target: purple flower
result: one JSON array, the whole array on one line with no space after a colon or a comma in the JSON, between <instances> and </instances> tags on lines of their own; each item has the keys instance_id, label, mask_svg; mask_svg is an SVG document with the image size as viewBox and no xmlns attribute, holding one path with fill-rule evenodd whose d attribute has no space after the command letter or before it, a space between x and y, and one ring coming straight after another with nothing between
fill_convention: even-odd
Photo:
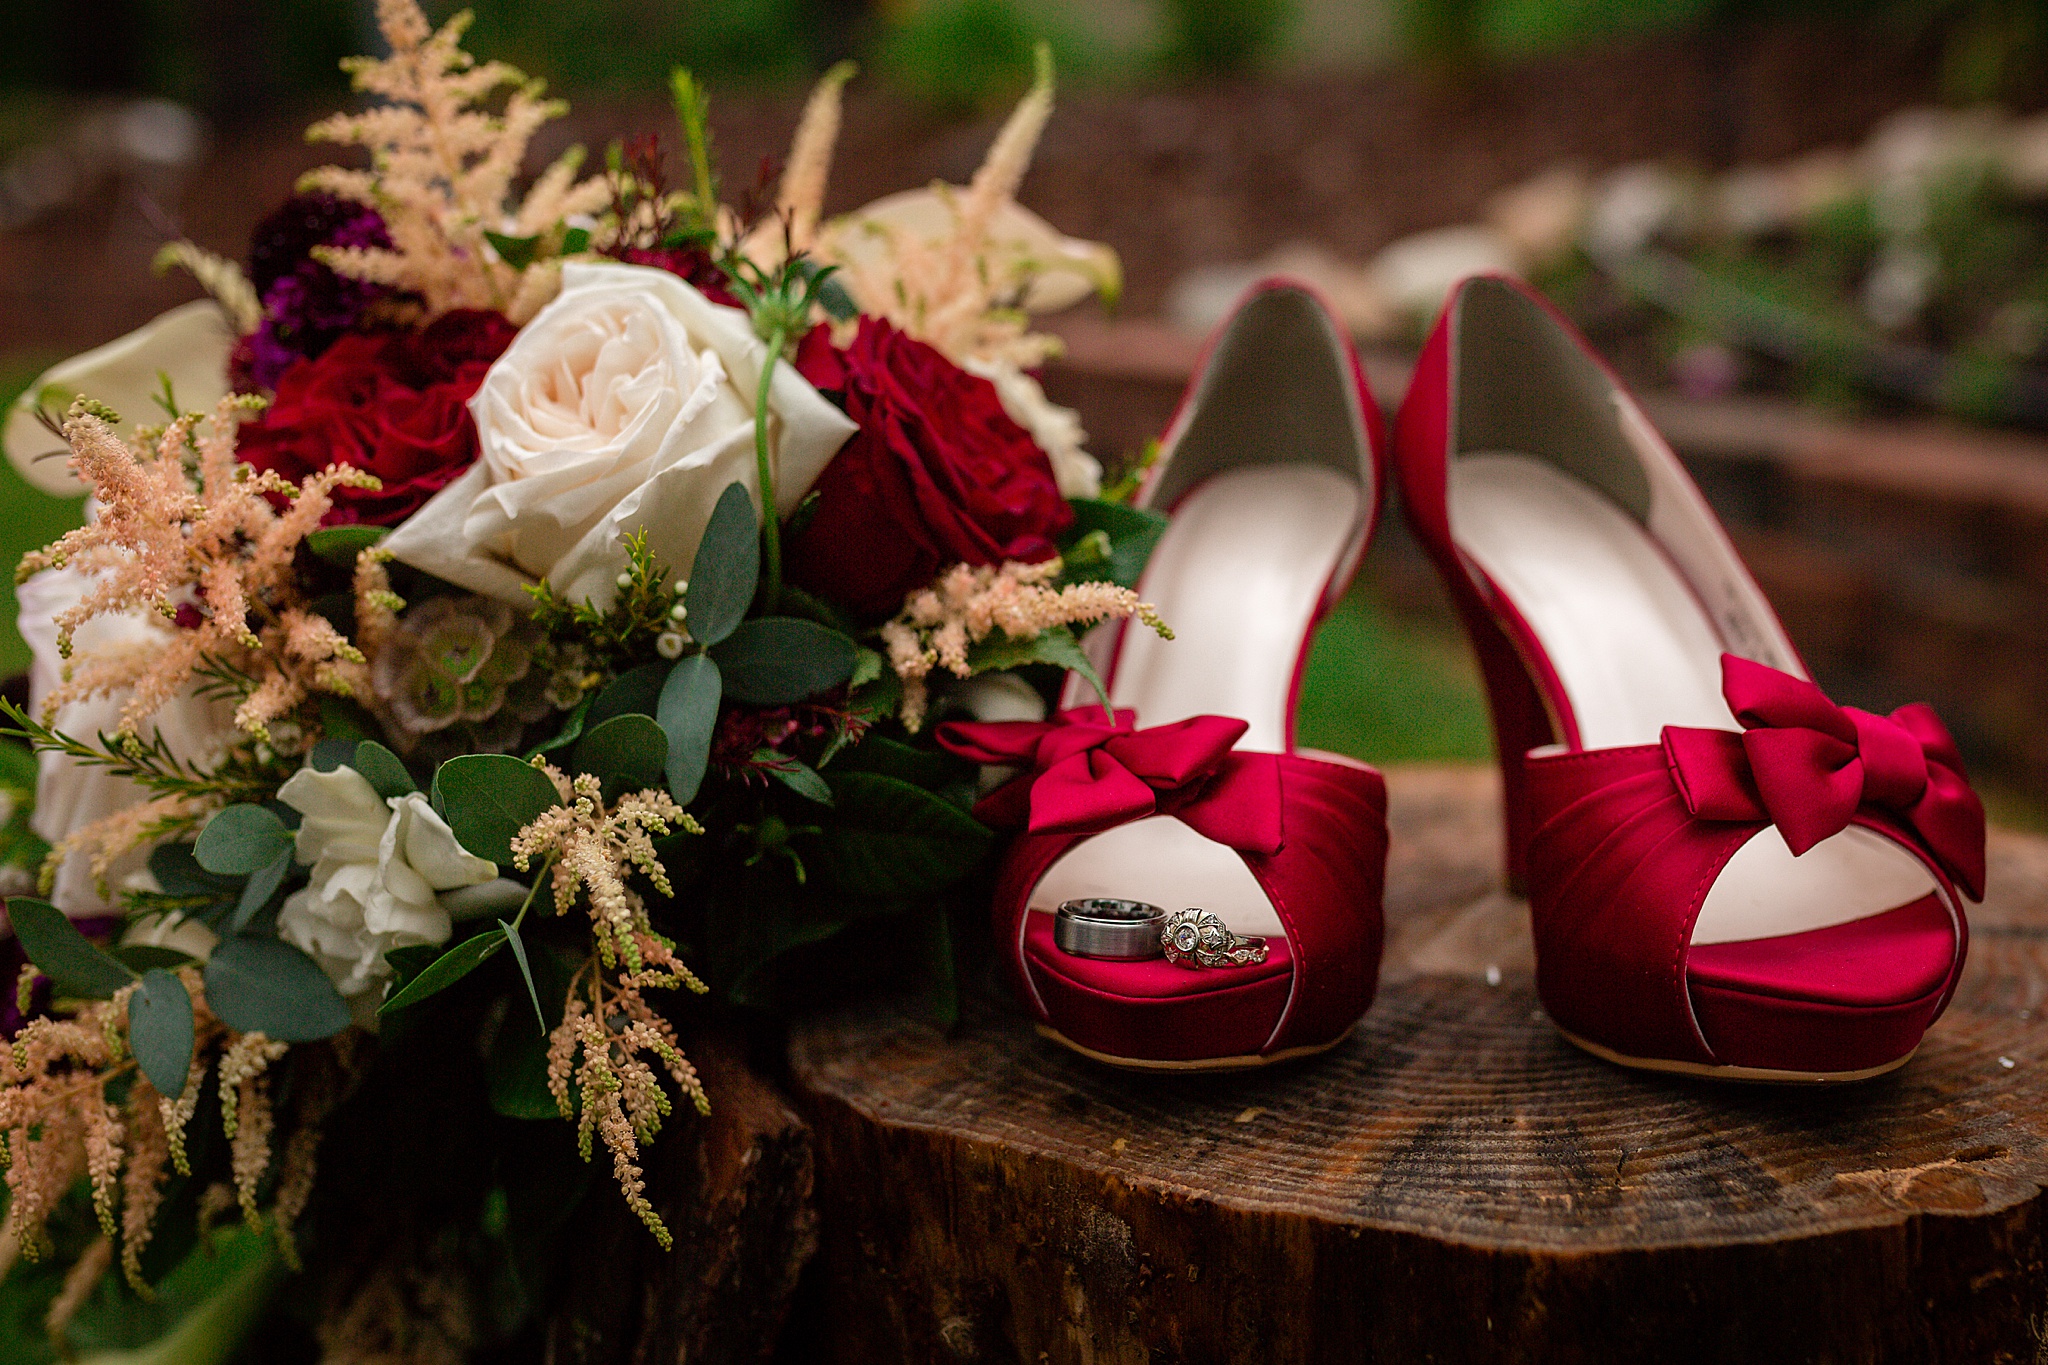
<instances>
[{"instance_id":1,"label":"purple flower","mask_svg":"<svg viewBox=\"0 0 2048 1365\"><path fill-rule=\"evenodd\" d=\"M239 391L269 391L293 361L318 357L342 336L360 329L370 308L392 292L386 287L343 277L312 257L312 249L321 246L387 248L392 244L382 218L372 209L325 194L295 195L258 225L252 237L249 275L263 302L264 320L257 330L241 340L230 360L231 380Z\"/></svg>"}]
</instances>

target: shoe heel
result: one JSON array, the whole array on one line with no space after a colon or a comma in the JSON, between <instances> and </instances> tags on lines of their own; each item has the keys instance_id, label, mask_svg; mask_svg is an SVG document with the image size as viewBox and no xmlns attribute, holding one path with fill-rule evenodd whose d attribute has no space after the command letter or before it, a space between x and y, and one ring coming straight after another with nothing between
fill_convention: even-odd
<instances>
[{"instance_id":1,"label":"shoe heel","mask_svg":"<svg viewBox=\"0 0 2048 1365\"><path fill-rule=\"evenodd\" d=\"M1485 683L1503 784L1506 879L1510 890L1518 895L1525 891L1528 843L1533 833L1530 806L1525 794L1525 757L1529 750L1556 742L1556 737L1549 711L1515 643L1491 614L1469 605L1464 614Z\"/></svg>"}]
</instances>

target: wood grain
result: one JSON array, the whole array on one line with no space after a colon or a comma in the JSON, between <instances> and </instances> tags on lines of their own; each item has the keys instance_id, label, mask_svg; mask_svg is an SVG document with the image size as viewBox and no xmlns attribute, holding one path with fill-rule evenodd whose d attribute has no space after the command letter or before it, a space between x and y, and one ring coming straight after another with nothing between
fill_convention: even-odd
<instances>
[{"instance_id":1,"label":"wood grain","mask_svg":"<svg viewBox=\"0 0 2048 1365\"><path fill-rule=\"evenodd\" d=\"M1891 1076L1848 1088L1767 1089L1653 1077L1604 1065L1564 1043L1537 1009L1524 907L1499 887L1495 779L1478 769L1393 771L1388 961L1378 1002L1341 1050L1321 1060L1244 1076L1159 1079L1106 1071L1040 1041L1012 1009L983 1003L950 1039L905 1017L871 1010L812 1020L793 1032L792 1073L815 1129L831 1328L841 1360L1144 1361L2036 1361L2048 1320L2043 1191L2048 1163L2048 840L1994 831L1990 900L1974 918L1971 960L1957 999L1911 1064Z\"/></svg>"},{"instance_id":2,"label":"wood grain","mask_svg":"<svg viewBox=\"0 0 2048 1365\"><path fill-rule=\"evenodd\" d=\"M811 1134L772 1081L749 1065L743 1043L731 1034L707 1033L686 1041L686 1048L714 1102L709 1117L678 1116L645 1152L649 1198L675 1237L675 1249L664 1253L612 1189L600 1188L587 1200L565 1239L574 1249L560 1306L547 1325L545 1358L549 1365L674 1365L757 1361L768 1358L784 1325L800 1273L817 1246ZM609 1175L609 1162L599 1148L600 1181Z\"/></svg>"}]
</instances>

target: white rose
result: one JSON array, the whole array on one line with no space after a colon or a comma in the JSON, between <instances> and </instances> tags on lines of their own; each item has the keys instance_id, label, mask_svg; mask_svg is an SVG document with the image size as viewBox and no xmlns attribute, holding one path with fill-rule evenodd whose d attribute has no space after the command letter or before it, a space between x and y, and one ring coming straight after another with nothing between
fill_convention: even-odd
<instances>
[{"instance_id":1,"label":"white rose","mask_svg":"<svg viewBox=\"0 0 2048 1365\"><path fill-rule=\"evenodd\" d=\"M205 299L173 309L123 337L61 363L34 380L5 418L4 442L7 455L28 482L44 492L67 498L85 491L69 467L64 443L45 429L34 415L44 389L55 387L67 395L61 407L79 394L109 405L123 420L116 433L124 439L139 425L159 425L167 418L154 397L162 392L162 374L169 377L178 406L187 411L207 412L227 393L227 364L236 337L218 305Z\"/></svg>"},{"instance_id":2,"label":"white rose","mask_svg":"<svg viewBox=\"0 0 2048 1365\"><path fill-rule=\"evenodd\" d=\"M29 714L39 716L45 697L62 681L66 670L99 654L162 647L175 632L159 620L139 613L95 617L75 631L73 657L68 663L58 655L55 615L77 604L94 583L90 576L69 568L44 570L18 587L19 631L32 651ZM36 804L30 823L36 835L54 844L97 821L149 799L143 788L103 767L86 765L55 752L39 755ZM210 767L231 729L232 709L225 704L203 700L186 691L169 701L148 721L179 761ZM76 853L59 865L50 901L71 917L98 915L114 908L114 900L99 894L88 854ZM115 729L130 694L125 690L65 705L54 716L54 729L89 743ZM143 872L149 850L145 846L116 859L107 870L108 886L116 888Z\"/></svg>"},{"instance_id":3,"label":"white rose","mask_svg":"<svg viewBox=\"0 0 2048 1365\"><path fill-rule=\"evenodd\" d=\"M1052 403L1037 380L1010 361L969 358L962 368L991 382L1007 415L1026 430L1049 458L1061 496L1069 498L1094 498L1100 494L1102 471L1099 462L1084 449L1087 438L1077 411Z\"/></svg>"},{"instance_id":4,"label":"white rose","mask_svg":"<svg viewBox=\"0 0 2048 1365\"><path fill-rule=\"evenodd\" d=\"M323 774L309 767L293 775L279 791L279 798L305 817L296 835L297 861L313 865L310 884L288 897L278 916L278 936L306 951L322 966L344 997L359 996L379 986L390 973L383 954L399 946L445 943L452 931L451 913L439 893L491 882L497 866L464 850L421 793L384 800L365 778L345 766Z\"/></svg>"},{"instance_id":5,"label":"white rose","mask_svg":"<svg viewBox=\"0 0 2048 1365\"><path fill-rule=\"evenodd\" d=\"M385 542L399 560L486 595L524 606L526 585L544 576L560 597L609 604L625 561L624 538L643 527L656 558L687 575L703 528L723 488L738 480L760 502L754 450L753 400L765 351L743 312L713 304L691 286L658 268L572 261L563 267L561 293L527 324L489 372L472 403L482 454L476 465L426 504ZM855 426L787 365L779 365L771 382L769 435L779 515L792 512Z\"/></svg>"}]
</instances>

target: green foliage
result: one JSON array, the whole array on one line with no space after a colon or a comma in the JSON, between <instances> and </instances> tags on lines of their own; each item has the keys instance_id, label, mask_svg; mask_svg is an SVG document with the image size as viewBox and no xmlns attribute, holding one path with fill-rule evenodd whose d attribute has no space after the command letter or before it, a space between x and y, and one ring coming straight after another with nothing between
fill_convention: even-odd
<instances>
[{"instance_id":1,"label":"green foliage","mask_svg":"<svg viewBox=\"0 0 2048 1365\"><path fill-rule=\"evenodd\" d=\"M1044 25L1013 0L923 0L881 38L875 54L877 68L896 85L918 98L955 110L992 109L1016 99L1033 81L1038 43L1051 42L1064 70L1087 64L1070 36Z\"/></svg>"},{"instance_id":2,"label":"green foliage","mask_svg":"<svg viewBox=\"0 0 2048 1365\"><path fill-rule=\"evenodd\" d=\"M284 1042L308 1042L332 1036L350 1024L350 1012L323 970L300 949L274 938L237 936L223 939L212 951L204 971L207 1002L222 1022L239 1032L259 1031Z\"/></svg>"},{"instance_id":3,"label":"green foliage","mask_svg":"<svg viewBox=\"0 0 2048 1365\"><path fill-rule=\"evenodd\" d=\"M723 688L719 667L708 655L696 654L680 660L668 674L653 713L667 739L665 775L670 793L679 804L687 806L696 796L704 775L717 723Z\"/></svg>"},{"instance_id":4,"label":"green foliage","mask_svg":"<svg viewBox=\"0 0 2048 1365\"><path fill-rule=\"evenodd\" d=\"M1069 627L1055 626L1042 631L1036 637L1020 640L998 633L971 647L968 653L968 665L976 673L1013 669L1032 664L1046 664L1079 673L1095 690L1103 705L1108 706L1106 686Z\"/></svg>"},{"instance_id":5,"label":"green foliage","mask_svg":"<svg viewBox=\"0 0 2048 1365\"><path fill-rule=\"evenodd\" d=\"M0 739L26 743L35 753L59 752L86 766L100 768L137 783L154 795L175 795L226 799L231 802L266 800L289 775L296 763L276 757L261 758L249 747L233 749L216 768L204 771L177 758L156 731L147 742L133 736L118 740L101 733L98 747L50 728L5 699L0 699L0 714L13 723L0 729Z\"/></svg>"},{"instance_id":6,"label":"green foliage","mask_svg":"<svg viewBox=\"0 0 2048 1365\"><path fill-rule=\"evenodd\" d=\"M202 870L221 876L246 876L261 870L292 850L293 836L272 810L255 804L239 804L225 808L212 817L201 831L193 853Z\"/></svg>"},{"instance_id":7,"label":"green foliage","mask_svg":"<svg viewBox=\"0 0 2048 1365\"><path fill-rule=\"evenodd\" d=\"M1106 581L1134 589L1151 554L1165 530L1169 519L1159 513L1101 499L1074 499L1069 502L1076 519L1060 546L1065 564L1063 578L1070 582Z\"/></svg>"},{"instance_id":8,"label":"green foliage","mask_svg":"<svg viewBox=\"0 0 2048 1365\"><path fill-rule=\"evenodd\" d=\"M597 609L587 602L568 603L555 596L545 580L526 589L535 601L533 621L549 638L561 644L578 646L593 655L607 673L618 673L655 654L655 640L672 626L670 613L678 595L668 583L669 569L658 562L649 548L643 528L628 535L625 542L628 559L626 578L608 609Z\"/></svg>"},{"instance_id":9,"label":"green foliage","mask_svg":"<svg viewBox=\"0 0 2048 1365\"><path fill-rule=\"evenodd\" d=\"M319 528L306 537L305 543L309 551L329 565L352 570L361 551L379 543L388 532L383 527L359 525L345 525Z\"/></svg>"},{"instance_id":10,"label":"green foliage","mask_svg":"<svg viewBox=\"0 0 2048 1365\"><path fill-rule=\"evenodd\" d=\"M376 741L366 740L357 744L352 765L355 771L367 781L380 798L388 800L415 793L418 788L409 771L395 753Z\"/></svg>"},{"instance_id":11,"label":"green foliage","mask_svg":"<svg viewBox=\"0 0 2048 1365\"><path fill-rule=\"evenodd\" d=\"M761 706L798 702L846 682L857 658L855 643L842 633L802 618L769 616L746 621L710 653L719 666L725 694L738 701Z\"/></svg>"},{"instance_id":12,"label":"green foliage","mask_svg":"<svg viewBox=\"0 0 2048 1365\"><path fill-rule=\"evenodd\" d=\"M552 780L537 769L509 755L462 755L443 764L434 776L432 795L433 808L447 822L459 843L468 851L503 868L514 863L510 843L520 830L560 801Z\"/></svg>"},{"instance_id":13,"label":"green foliage","mask_svg":"<svg viewBox=\"0 0 2048 1365\"><path fill-rule=\"evenodd\" d=\"M30 828L34 805L37 763L32 751L18 744L0 742L0 800L7 803L6 819L0 822L0 866L14 867L33 872L39 869L50 850L50 845Z\"/></svg>"},{"instance_id":14,"label":"green foliage","mask_svg":"<svg viewBox=\"0 0 2048 1365\"><path fill-rule=\"evenodd\" d=\"M8 898L7 907L15 934L29 960L52 981L60 995L105 999L137 979L137 974L86 939L64 914L45 901L23 897Z\"/></svg>"},{"instance_id":15,"label":"green foliage","mask_svg":"<svg viewBox=\"0 0 2048 1365\"><path fill-rule=\"evenodd\" d=\"M509 937L506 927L497 927L471 936L456 943L440 954L386 998L378 1010L380 1016L387 1016L448 988L466 976L504 947Z\"/></svg>"},{"instance_id":16,"label":"green foliage","mask_svg":"<svg viewBox=\"0 0 2048 1365\"><path fill-rule=\"evenodd\" d=\"M873 772L833 772L826 779L835 798L835 816L819 837L818 869L821 877L833 887L860 898L890 899L928 896L958 882L978 866L993 844L993 833L957 807L914 783Z\"/></svg>"},{"instance_id":17,"label":"green foliage","mask_svg":"<svg viewBox=\"0 0 2048 1365\"><path fill-rule=\"evenodd\" d=\"M608 804L629 793L666 786L667 739L661 727L643 712L618 715L589 730L575 747L571 768L577 773L595 776L603 783L603 798Z\"/></svg>"},{"instance_id":18,"label":"green foliage","mask_svg":"<svg viewBox=\"0 0 2048 1365\"><path fill-rule=\"evenodd\" d=\"M593 729L618 716L633 713L652 716L673 665L665 661L638 666L617 677L594 696L584 721L584 730Z\"/></svg>"},{"instance_id":19,"label":"green foliage","mask_svg":"<svg viewBox=\"0 0 2048 1365\"><path fill-rule=\"evenodd\" d=\"M691 637L706 647L725 640L742 621L756 591L760 570L760 522L744 486L736 480L723 490L707 524L694 558L685 600Z\"/></svg>"},{"instance_id":20,"label":"green foliage","mask_svg":"<svg viewBox=\"0 0 2048 1365\"><path fill-rule=\"evenodd\" d=\"M1168 68L1204 78L1241 72L1254 67L1276 50L1297 18L1297 0L1163 0L1165 37L1161 63Z\"/></svg>"},{"instance_id":21,"label":"green foliage","mask_svg":"<svg viewBox=\"0 0 2048 1365\"><path fill-rule=\"evenodd\" d=\"M129 1042L141 1070L160 1094L175 1098L184 1090L193 1056L195 1034L193 1008L187 989L176 976L160 967L146 971L128 1003Z\"/></svg>"}]
</instances>

